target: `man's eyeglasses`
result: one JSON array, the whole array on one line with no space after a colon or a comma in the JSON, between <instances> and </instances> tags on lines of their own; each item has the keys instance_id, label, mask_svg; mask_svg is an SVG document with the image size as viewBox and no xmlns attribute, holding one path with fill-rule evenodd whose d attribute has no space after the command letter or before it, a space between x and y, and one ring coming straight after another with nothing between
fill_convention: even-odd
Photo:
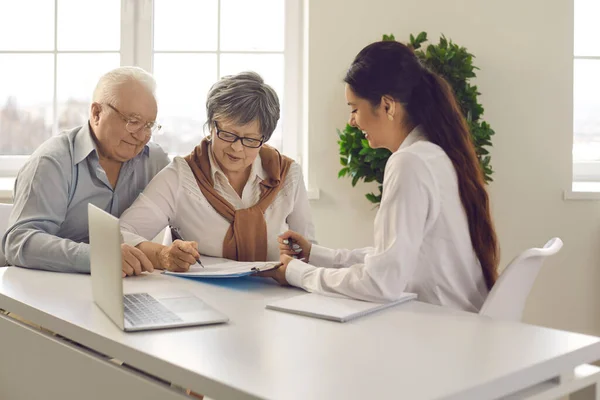
<instances>
[{"instance_id":1,"label":"man's eyeglasses","mask_svg":"<svg viewBox=\"0 0 600 400\"><path fill-rule=\"evenodd\" d=\"M121 118L126 124L125 129L130 133L135 134L144 129L149 130L150 134L154 134L163 127L155 122L146 122L136 118L124 115L124 114L111 104L106 103L106 105L119 114Z\"/></svg>"},{"instance_id":2,"label":"man's eyeglasses","mask_svg":"<svg viewBox=\"0 0 600 400\"><path fill-rule=\"evenodd\" d=\"M264 136L260 139L251 138L245 137L241 137L233 133L222 130L218 127L217 122L215 122L216 134L218 138L226 142L233 143L240 140L243 146L250 148L259 148L264 142Z\"/></svg>"}]
</instances>

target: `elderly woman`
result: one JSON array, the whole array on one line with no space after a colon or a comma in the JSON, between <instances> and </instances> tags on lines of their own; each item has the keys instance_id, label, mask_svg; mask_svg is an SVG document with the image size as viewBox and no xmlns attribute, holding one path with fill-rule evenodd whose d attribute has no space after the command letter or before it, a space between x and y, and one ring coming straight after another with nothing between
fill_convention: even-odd
<instances>
[{"instance_id":1,"label":"elderly woman","mask_svg":"<svg viewBox=\"0 0 600 400\"><path fill-rule=\"evenodd\" d=\"M275 91L256 73L245 72L236 75L224 77L210 89L206 104L209 135L186 158L177 157L155 177L134 203L121 217L121 227L125 242L140 249L155 267L175 271L185 271L198 260L199 254L243 261L279 260L277 235L289 229L300 232L310 240L315 236L307 196L300 165L266 144L270 138L280 117L280 105ZM180 238L167 247L150 241L168 224ZM139 270L132 265L131 275Z\"/></svg>"}]
</instances>

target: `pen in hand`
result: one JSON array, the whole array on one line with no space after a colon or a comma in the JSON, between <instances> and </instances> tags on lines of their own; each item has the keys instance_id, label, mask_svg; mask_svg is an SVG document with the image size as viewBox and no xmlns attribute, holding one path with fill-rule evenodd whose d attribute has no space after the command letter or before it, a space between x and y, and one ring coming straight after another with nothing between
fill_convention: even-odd
<instances>
[{"instance_id":1,"label":"pen in hand","mask_svg":"<svg viewBox=\"0 0 600 400\"><path fill-rule=\"evenodd\" d=\"M173 240L177 240L186 241L182 236L180 233L178 228L171 227L171 233ZM204 267L199 257L197 260L197 262L203 269Z\"/></svg>"},{"instance_id":2,"label":"pen in hand","mask_svg":"<svg viewBox=\"0 0 600 400\"><path fill-rule=\"evenodd\" d=\"M303 251L301 247L296 243L295 243L291 237L283 240L283 243L288 245L291 251L292 250L295 253L297 254L291 257L296 258L297 258L299 253L300 253Z\"/></svg>"}]
</instances>

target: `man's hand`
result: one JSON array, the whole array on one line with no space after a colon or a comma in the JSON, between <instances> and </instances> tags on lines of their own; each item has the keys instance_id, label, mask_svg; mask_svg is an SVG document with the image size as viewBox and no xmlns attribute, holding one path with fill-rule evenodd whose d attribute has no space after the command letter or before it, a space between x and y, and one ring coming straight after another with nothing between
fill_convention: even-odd
<instances>
[{"instance_id":1,"label":"man's hand","mask_svg":"<svg viewBox=\"0 0 600 400\"><path fill-rule=\"evenodd\" d=\"M153 272L154 268L147 256L140 250L132 246L125 244L121 244L122 260L122 275L123 277L135 275L140 275L144 272Z\"/></svg>"}]
</instances>

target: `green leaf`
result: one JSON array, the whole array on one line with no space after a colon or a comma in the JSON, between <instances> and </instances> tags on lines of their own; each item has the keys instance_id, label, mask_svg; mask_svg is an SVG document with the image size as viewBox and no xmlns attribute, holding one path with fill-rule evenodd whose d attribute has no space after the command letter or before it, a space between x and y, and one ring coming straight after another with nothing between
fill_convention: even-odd
<instances>
[{"instance_id":1,"label":"green leaf","mask_svg":"<svg viewBox=\"0 0 600 400\"><path fill-rule=\"evenodd\" d=\"M367 183L373 182L375 179L375 177L371 175L364 179L364 182Z\"/></svg>"},{"instance_id":2,"label":"green leaf","mask_svg":"<svg viewBox=\"0 0 600 400\"><path fill-rule=\"evenodd\" d=\"M369 193L365 195L368 200L372 203L376 204L380 202L380 200L378 200L378 196L376 196L372 193Z\"/></svg>"},{"instance_id":3,"label":"green leaf","mask_svg":"<svg viewBox=\"0 0 600 400\"><path fill-rule=\"evenodd\" d=\"M338 178L340 178L344 176L348 173L349 169L347 168L343 168L339 171L338 176Z\"/></svg>"}]
</instances>

